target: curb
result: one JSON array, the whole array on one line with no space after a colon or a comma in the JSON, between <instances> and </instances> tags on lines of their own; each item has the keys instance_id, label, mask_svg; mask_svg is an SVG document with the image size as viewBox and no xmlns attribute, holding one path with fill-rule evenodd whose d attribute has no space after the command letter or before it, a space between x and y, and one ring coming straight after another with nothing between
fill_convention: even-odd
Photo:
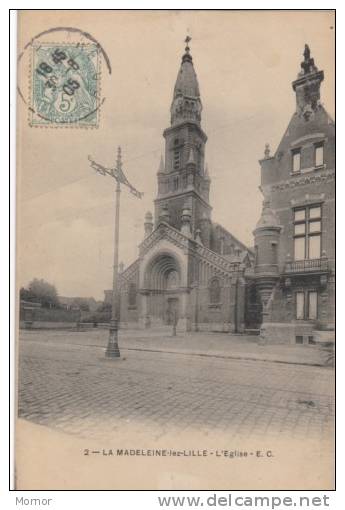
<instances>
[{"instance_id":1,"label":"curb","mask_svg":"<svg viewBox=\"0 0 345 510\"><path fill-rule=\"evenodd\" d=\"M261 358L249 357L240 355L236 356L217 354L213 354L193 352L172 351L155 349L147 349L132 347L123 347L122 350L134 351L151 352L157 352L171 354L175 354L191 356L208 357L223 359L237 360L246 361L255 361L271 363L287 364L292 365L310 366L315 367L330 368L323 364L319 363L291 361L274 359Z\"/></svg>"}]
</instances>

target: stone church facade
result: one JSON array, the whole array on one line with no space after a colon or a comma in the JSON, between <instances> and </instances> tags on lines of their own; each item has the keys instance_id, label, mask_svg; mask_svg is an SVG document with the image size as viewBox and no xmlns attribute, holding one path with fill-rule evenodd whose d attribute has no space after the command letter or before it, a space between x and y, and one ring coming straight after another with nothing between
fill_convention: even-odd
<instances>
[{"instance_id":1,"label":"stone church facade","mask_svg":"<svg viewBox=\"0 0 345 510\"><path fill-rule=\"evenodd\" d=\"M275 153L271 157L268 144L261 162L261 191L264 197L262 214L254 230L254 249L246 246L222 226L212 221L209 194L211 183L205 159L206 136L201 123L202 106L198 83L190 50L187 45L176 80L171 107L171 124L163 133L165 141L165 157L161 159L157 175L157 194L154 204L154 214L146 213L144 223L144 238L139 247L139 258L120 273L120 320L122 326L147 328L177 323L177 329L183 331L260 332L262 342L313 343L320 331L333 329L334 320L334 124L320 102L320 86L324 76L316 67L306 45L300 73L292 85L296 95L296 110ZM110 299L112 291L106 291L106 300Z\"/></svg>"}]
</instances>

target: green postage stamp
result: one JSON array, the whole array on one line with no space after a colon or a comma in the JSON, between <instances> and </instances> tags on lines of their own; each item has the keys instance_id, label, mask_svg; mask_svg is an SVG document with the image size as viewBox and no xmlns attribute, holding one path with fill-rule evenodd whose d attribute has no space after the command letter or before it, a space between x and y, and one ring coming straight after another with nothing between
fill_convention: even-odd
<instances>
[{"instance_id":1,"label":"green postage stamp","mask_svg":"<svg viewBox=\"0 0 345 510\"><path fill-rule=\"evenodd\" d=\"M100 69L99 48L97 44L88 44L72 43L66 44L44 43L32 46L31 98L30 117L30 126L58 126L97 127L99 119L100 95Z\"/></svg>"}]
</instances>

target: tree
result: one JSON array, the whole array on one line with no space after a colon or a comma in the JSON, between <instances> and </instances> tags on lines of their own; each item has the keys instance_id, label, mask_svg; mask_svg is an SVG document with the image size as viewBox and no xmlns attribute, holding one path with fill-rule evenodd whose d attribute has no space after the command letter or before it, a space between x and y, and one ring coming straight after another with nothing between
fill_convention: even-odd
<instances>
[{"instance_id":1,"label":"tree","mask_svg":"<svg viewBox=\"0 0 345 510\"><path fill-rule=\"evenodd\" d=\"M112 307L111 303L107 303L103 302L98 306L97 311L98 312L111 312Z\"/></svg>"},{"instance_id":2,"label":"tree","mask_svg":"<svg viewBox=\"0 0 345 510\"><path fill-rule=\"evenodd\" d=\"M54 285L51 284L42 279L34 278L29 284L27 289L21 289L21 296L26 295L28 300L33 301L40 302L43 307L56 307L59 305L59 301L57 291Z\"/></svg>"},{"instance_id":3,"label":"tree","mask_svg":"<svg viewBox=\"0 0 345 510\"><path fill-rule=\"evenodd\" d=\"M35 301L35 296L33 296L29 290L23 287L21 287L20 290L20 300L23 301Z\"/></svg>"},{"instance_id":4,"label":"tree","mask_svg":"<svg viewBox=\"0 0 345 510\"><path fill-rule=\"evenodd\" d=\"M74 299L72 303L72 306L79 308L81 311L85 311L89 312L90 311L89 300L86 298L78 297Z\"/></svg>"}]
</instances>

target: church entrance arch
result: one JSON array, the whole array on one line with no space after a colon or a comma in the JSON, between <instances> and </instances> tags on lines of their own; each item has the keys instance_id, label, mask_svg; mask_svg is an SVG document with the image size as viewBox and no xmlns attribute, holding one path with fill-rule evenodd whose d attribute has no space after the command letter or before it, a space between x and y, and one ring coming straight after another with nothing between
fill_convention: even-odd
<instances>
[{"instance_id":1,"label":"church entrance arch","mask_svg":"<svg viewBox=\"0 0 345 510\"><path fill-rule=\"evenodd\" d=\"M174 255L167 253L161 253L154 257L147 267L145 275L145 289L147 293L148 304L147 302L148 313L151 319L151 323L158 323L171 325L180 318L182 313L180 300L181 290L181 272L179 263Z\"/></svg>"}]
</instances>

